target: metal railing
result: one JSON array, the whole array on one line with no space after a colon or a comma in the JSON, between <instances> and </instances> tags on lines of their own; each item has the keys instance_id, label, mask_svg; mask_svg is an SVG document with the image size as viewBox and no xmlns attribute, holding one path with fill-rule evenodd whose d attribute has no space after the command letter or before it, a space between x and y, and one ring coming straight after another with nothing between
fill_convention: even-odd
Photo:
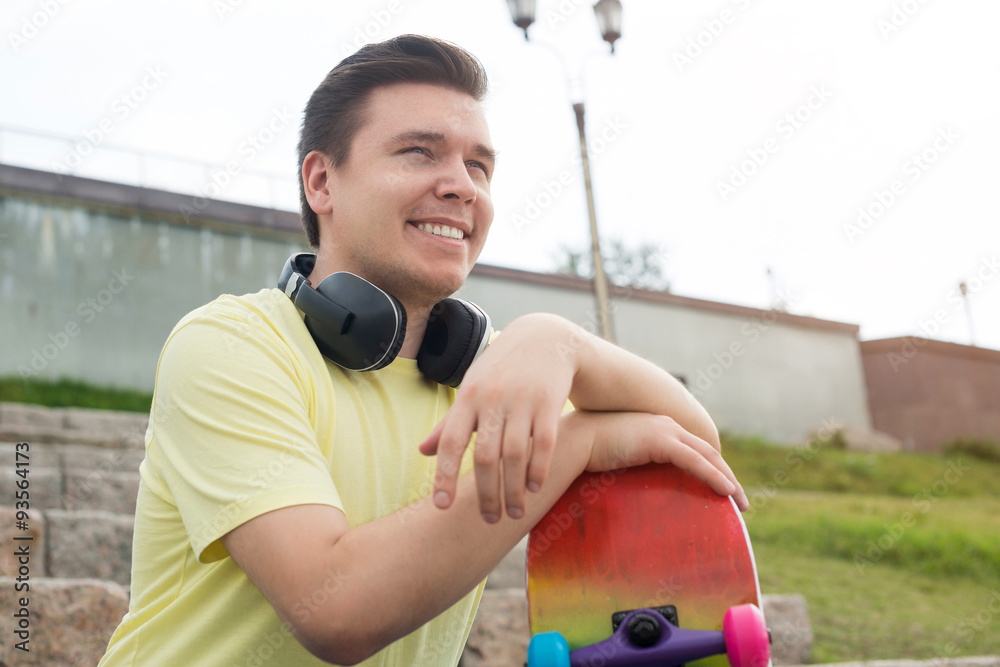
<instances>
[{"instance_id":1,"label":"metal railing","mask_svg":"<svg viewBox=\"0 0 1000 667\"><path fill-rule=\"evenodd\" d=\"M256 205L282 210L297 210L299 206L298 185L294 175L285 175L242 166L234 173L225 166L156 151L143 150L102 140L94 141L84 135L75 136L9 125L0 125L0 163L148 188L153 188L208 198Z\"/></svg>"}]
</instances>

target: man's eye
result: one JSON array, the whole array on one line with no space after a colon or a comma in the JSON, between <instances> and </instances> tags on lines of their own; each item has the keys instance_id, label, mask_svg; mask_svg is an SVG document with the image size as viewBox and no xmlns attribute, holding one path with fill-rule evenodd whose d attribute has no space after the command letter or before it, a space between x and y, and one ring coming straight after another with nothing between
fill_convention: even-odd
<instances>
[{"instance_id":1,"label":"man's eye","mask_svg":"<svg viewBox=\"0 0 1000 667\"><path fill-rule=\"evenodd\" d=\"M419 154L426 154L428 153L425 148L419 147L411 147L402 151L407 153L411 152Z\"/></svg>"}]
</instances>

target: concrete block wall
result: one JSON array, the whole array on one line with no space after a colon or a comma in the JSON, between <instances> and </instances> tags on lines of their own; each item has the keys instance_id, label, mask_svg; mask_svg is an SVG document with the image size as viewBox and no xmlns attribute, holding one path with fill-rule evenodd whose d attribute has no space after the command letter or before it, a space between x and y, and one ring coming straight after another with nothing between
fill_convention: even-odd
<instances>
[{"instance_id":1,"label":"concrete block wall","mask_svg":"<svg viewBox=\"0 0 1000 667\"><path fill-rule=\"evenodd\" d=\"M224 293L244 294L272 286L289 254L307 249L296 213L211 201L194 217L184 213L192 201L181 195L0 165L0 300L8 317L0 318L0 374L55 380L63 376L96 384L151 391L159 353L171 329L184 314ZM724 430L795 442L824 423L835 421L867 428L870 424L856 326L776 311L705 301L662 292L615 288L610 303L618 343L684 379ZM500 329L522 314L553 311L593 331L597 323L590 280L477 265L460 294L484 307Z\"/></svg>"}]
</instances>

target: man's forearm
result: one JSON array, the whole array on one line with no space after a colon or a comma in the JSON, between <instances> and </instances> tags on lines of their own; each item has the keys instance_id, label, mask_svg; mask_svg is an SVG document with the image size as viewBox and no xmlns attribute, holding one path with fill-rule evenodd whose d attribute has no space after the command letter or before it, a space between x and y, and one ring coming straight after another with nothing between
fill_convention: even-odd
<instances>
[{"instance_id":1,"label":"man's forearm","mask_svg":"<svg viewBox=\"0 0 1000 667\"><path fill-rule=\"evenodd\" d=\"M570 323L569 342L577 355L579 368L573 382L569 400L579 409L599 411L624 411L643 412L669 416L688 431L708 442L718 449L720 445L717 429L706 410L676 378L654 364L579 328ZM567 342L556 340L555 344L558 351Z\"/></svg>"},{"instance_id":2,"label":"man's forearm","mask_svg":"<svg viewBox=\"0 0 1000 667\"><path fill-rule=\"evenodd\" d=\"M543 515L587 465L594 435L593 425L601 417L581 414L564 416L557 443L558 466L554 467L544 489L531 495L522 520L504 518L496 524L485 523L480 515L474 475L464 475L459 481L455 502L447 512L435 507L429 496L395 513L345 532L329 551L324 561L311 568L316 572L343 572L342 586L328 611L315 616L327 619L323 628L302 629L307 633L326 633L319 645L328 645L330 650L313 651L325 658L352 662L365 657L405 635L452 606L476 586ZM343 654L345 637L355 644ZM328 620L339 619L343 625Z\"/></svg>"}]
</instances>

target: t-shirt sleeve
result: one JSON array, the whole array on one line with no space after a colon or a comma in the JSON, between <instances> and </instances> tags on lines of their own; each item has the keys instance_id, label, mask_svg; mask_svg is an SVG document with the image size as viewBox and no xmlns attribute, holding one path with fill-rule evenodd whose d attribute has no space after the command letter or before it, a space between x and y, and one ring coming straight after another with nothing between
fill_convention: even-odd
<instances>
[{"instance_id":1,"label":"t-shirt sleeve","mask_svg":"<svg viewBox=\"0 0 1000 667\"><path fill-rule=\"evenodd\" d=\"M164 348L159 362L147 458L177 507L198 560L211 563L228 555L219 538L257 515L285 507L304 504L325 504L344 510L329 471L329 466L317 443L313 414L314 376L283 338L258 317L235 318L231 312L217 313L208 310L184 322L175 329Z\"/></svg>"}]
</instances>

